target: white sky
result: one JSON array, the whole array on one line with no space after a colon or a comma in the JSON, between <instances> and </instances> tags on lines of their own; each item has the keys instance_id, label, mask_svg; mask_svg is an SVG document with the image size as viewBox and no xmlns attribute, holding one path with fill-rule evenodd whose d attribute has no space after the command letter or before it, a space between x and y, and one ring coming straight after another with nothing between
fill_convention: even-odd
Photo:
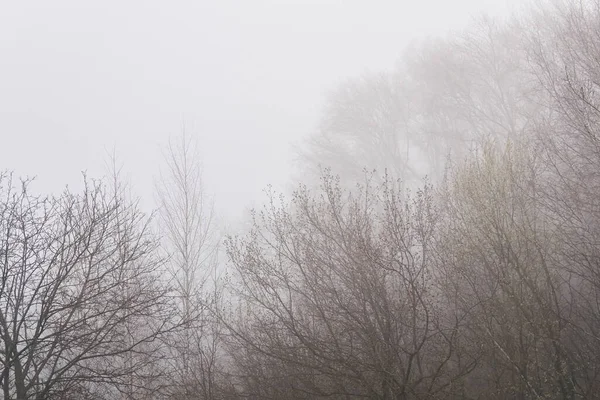
<instances>
[{"instance_id":1,"label":"white sky","mask_svg":"<svg viewBox=\"0 0 600 400\"><path fill-rule=\"evenodd\" d=\"M160 162L160 151L170 135L178 135L184 120L188 132L201 139L207 188L216 195L217 209L229 220L237 218L247 206L260 200L262 191L268 183L280 188L289 179L293 144L314 130L326 93L340 81L368 71L391 69L410 39L427 35L436 35L465 26L471 17L486 9L491 16L506 12L517 0L316 1L268 0L157 1L75 0L32 1L0 0L0 169L11 169L20 175L37 176L39 190L58 190L66 184L77 185L82 169L94 176L102 175L106 153L115 148L136 193L145 198L144 205L151 207L153 181Z\"/></svg>"}]
</instances>

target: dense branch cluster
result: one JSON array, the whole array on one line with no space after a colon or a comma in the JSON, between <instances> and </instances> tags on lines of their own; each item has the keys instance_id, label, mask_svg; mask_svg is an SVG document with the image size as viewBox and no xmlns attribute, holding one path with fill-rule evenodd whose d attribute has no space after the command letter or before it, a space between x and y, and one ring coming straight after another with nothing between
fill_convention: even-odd
<instances>
[{"instance_id":1,"label":"dense branch cluster","mask_svg":"<svg viewBox=\"0 0 600 400\"><path fill-rule=\"evenodd\" d=\"M597 397L600 338L598 331L600 193L599 108L600 4L592 2L554 3L507 22L485 20L462 34L411 48L395 72L350 81L333 94L320 130L310 139L302 155L308 172L324 177L320 184L300 189L289 202L269 205L256 219L255 230L243 240L228 241L228 252L237 277L238 314L228 322L236 346L237 384L243 394L252 398L341 398L360 397L384 399L478 398L565 399ZM426 172L435 186L415 190ZM341 180L336 182L322 167L331 167ZM405 181L399 186L390 176ZM353 189L355 181L367 183Z\"/></svg>"},{"instance_id":2,"label":"dense branch cluster","mask_svg":"<svg viewBox=\"0 0 600 400\"><path fill-rule=\"evenodd\" d=\"M92 398L107 391L115 394L135 387L137 392L157 390L151 380L158 375L153 362L161 349L159 341L177 328L179 322L171 319L173 306L169 288L159 282L161 263L154 255L156 243L148 231L147 222L134 206L116 194L112 195L101 184L89 183L81 194L66 193L54 198L42 198L31 194L28 181L14 182L9 174L0 177L0 191L2 198L0 205L0 289L1 385L5 399Z\"/></svg>"}]
</instances>

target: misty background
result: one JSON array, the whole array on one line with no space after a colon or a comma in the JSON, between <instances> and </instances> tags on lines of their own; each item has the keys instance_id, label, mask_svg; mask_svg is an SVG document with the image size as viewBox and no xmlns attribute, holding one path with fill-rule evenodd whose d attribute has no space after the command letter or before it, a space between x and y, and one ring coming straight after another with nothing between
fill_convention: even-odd
<instances>
[{"instance_id":1,"label":"misty background","mask_svg":"<svg viewBox=\"0 0 600 400\"><path fill-rule=\"evenodd\" d=\"M0 397L6 400L190 400L335 399L412 400L597 399L600 388L600 0L571 0L479 2L262 1L240 2L0 2L0 346Z\"/></svg>"},{"instance_id":2,"label":"misty background","mask_svg":"<svg viewBox=\"0 0 600 400\"><path fill-rule=\"evenodd\" d=\"M472 18L483 13L500 18L516 10L519 1L464 0L448 2L441 0L413 1L267 1L84 1L21 2L3 1L0 13L0 161L19 175L36 176L35 189L47 193L61 190L66 185L81 185L81 170L96 178L105 174L108 155L114 152L129 183L147 211L154 208L153 185L165 144L184 130L200 142L206 191L215 196L216 212L228 222L238 220L248 207L259 205L266 185L284 189L294 169L295 146L315 130L328 93L343 81L365 73L392 70L405 47L415 40L429 36L441 36L467 26Z\"/></svg>"}]
</instances>

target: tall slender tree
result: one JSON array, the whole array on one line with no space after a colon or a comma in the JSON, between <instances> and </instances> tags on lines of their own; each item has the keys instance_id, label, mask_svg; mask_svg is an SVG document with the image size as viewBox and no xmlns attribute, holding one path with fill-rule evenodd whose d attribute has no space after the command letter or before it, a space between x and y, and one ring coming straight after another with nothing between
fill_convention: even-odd
<instances>
[{"instance_id":1,"label":"tall slender tree","mask_svg":"<svg viewBox=\"0 0 600 400\"><path fill-rule=\"evenodd\" d=\"M175 394L177 398L215 398L217 344L219 336L208 310L209 305L217 301L214 283L209 280L216 273L218 249L218 239L212 199L206 194L202 176L202 166L197 142L184 132L179 139L171 141L164 155L164 168L157 183L156 190L159 205L160 225L163 241L163 247L168 254L170 271L179 299L179 312L188 325L174 341L173 365L176 376Z\"/></svg>"}]
</instances>

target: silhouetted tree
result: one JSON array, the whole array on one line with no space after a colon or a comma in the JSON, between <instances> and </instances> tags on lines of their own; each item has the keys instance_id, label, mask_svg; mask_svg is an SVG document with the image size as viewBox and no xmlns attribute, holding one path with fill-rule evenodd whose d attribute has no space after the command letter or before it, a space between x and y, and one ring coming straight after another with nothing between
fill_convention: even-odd
<instances>
[{"instance_id":1,"label":"silhouetted tree","mask_svg":"<svg viewBox=\"0 0 600 400\"><path fill-rule=\"evenodd\" d=\"M100 182L85 181L85 187L80 195L67 191L56 197L41 197L31 194L29 180L15 182L9 173L0 176L0 335L1 340L0 361L2 368L0 383L5 399L98 398L114 398L132 375L139 377L139 393L157 389L150 383L153 376L147 366L160 349L159 340L178 327L178 321L172 319L173 304L169 289L160 279L163 265L155 253L156 243L148 231L148 221L132 202L110 193Z\"/></svg>"},{"instance_id":2,"label":"silhouetted tree","mask_svg":"<svg viewBox=\"0 0 600 400\"><path fill-rule=\"evenodd\" d=\"M270 205L256 217L255 229L246 238L228 239L227 248L239 282L238 318L227 322L239 349L234 353L242 395L252 398L364 397L382 399L417 398L446 398L453 395L454 384L462 379L475 365L471 361L456 367L455 350L458 330L456 320L445 317L430 278L432 264L430 246L436 223L436 213L428 186L404 202L406 195L394 182L385 179L383 184L372 187L370 182L353 192L342 190L333 176L325 175L322 181L322 190L316 194L302 187L295 193L291 202L278 204L272 195Z\"/></svg>"}]
</instances>

